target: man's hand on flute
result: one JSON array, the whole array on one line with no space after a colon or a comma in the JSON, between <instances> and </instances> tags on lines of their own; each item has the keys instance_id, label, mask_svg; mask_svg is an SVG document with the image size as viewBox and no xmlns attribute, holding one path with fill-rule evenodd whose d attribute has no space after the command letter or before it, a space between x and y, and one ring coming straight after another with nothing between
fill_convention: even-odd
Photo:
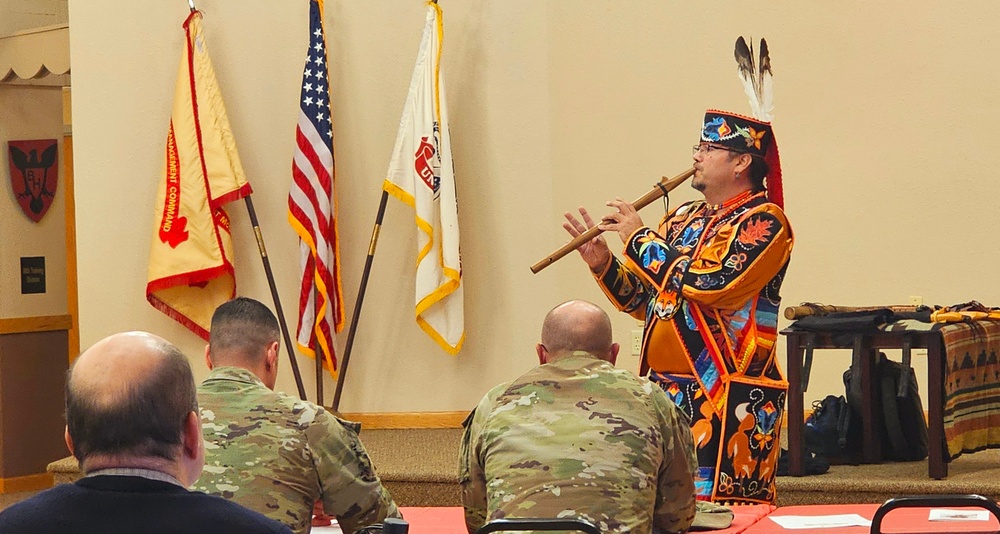
<instances>
[{"instance_id":1,"label":"man's hand on flute","mask_svg":"<svg viewBox=\"0 0 1000 534\"><path fill-rule=\"evenodd\" d=\"M577 250L592 272L599 273L604 270L610 261L612 255L606 241L602 236L598 236L580 246ZM585 208L578 207L583 223L570 212L565 212L564 217L568 220L561 225L574 239L596 225Z\"/></svg>"},{"instance_id":2,"label":"man's hand on flute","mask_svg":"<svg viewBox=\"0 0 1000 534\"><path fill-rule=\"evenodd\" d=\"M614 231L618 233L623 243L626 243L633 233L638 229L644 225L641 218L632 204L624 201L622 198L618 197L616 199L608 202L607 205L618 210L609 214L604 217L598 227L601 231Z\"/></svg>"}]
</instances>

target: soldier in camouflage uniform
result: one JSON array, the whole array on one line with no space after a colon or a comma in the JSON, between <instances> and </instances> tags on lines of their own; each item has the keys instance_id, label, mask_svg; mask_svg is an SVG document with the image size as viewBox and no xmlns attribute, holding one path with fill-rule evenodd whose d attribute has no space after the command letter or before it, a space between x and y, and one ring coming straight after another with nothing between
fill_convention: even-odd
<instances>
[{"instance_id":1,"label":"soldier in camouflage uniform","mask_svg":"<svg viewBox=\"0 0 1000 534\"><path fill-rule=\"evenodd\" d=\"M694 471L696 466L691 430L685 417L656 385L614 367L619 345L612 342L610 318L598 307L585 301L570 301L551 310L545 319L537 352L541 365L513 381L491 389L466 421L460 455L460 479L467 526L471 533L491 519L521 517L578 517L594 522L604 533L671 533L687 531L695 515Z\"/></svg>"},{"instance_id":2,"label":"soldier in camouflage uniform","mask_svg":"<svg viewBox=\"0 0 1000 534\"><path fill-rule=\"evenodd\" d=\"M253 299L237 298L220 306L213 315L206 360L212 372L198 388L206 451L206 463L202 476L192 489L224 497L287 524L298 534L310 532L314 502L321 501L326 513L335 515L344 532L348 533L390 517L401 517L396 505L380 481L358 436L360 425L340 419L316 404L272 391L276 378L279 328L275 317L267 307Z\"/></svg>"}]
</instances>

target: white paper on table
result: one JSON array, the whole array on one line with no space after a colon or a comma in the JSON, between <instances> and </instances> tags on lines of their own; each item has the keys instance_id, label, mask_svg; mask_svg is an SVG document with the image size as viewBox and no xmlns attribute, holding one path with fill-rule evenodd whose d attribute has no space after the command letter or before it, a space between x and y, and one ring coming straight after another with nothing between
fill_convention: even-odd
<instances>
[{"instance_id":1,"label":"white paper on table","mask_svg":"<svg viewBox=\"0 0 1000 534\"><path fill-rule=\"evenodd\" d=\"M988 521L991 514L986 510L965 510L943 509L930 509L929 514L929 521Z\"/></svg>"},{"instance_id":2,"label":"white paper on table","mask_svg":"<svg viewBox=\"0 0 1000 534\"><path fill-rule=\"evenodd\" d=\"M841 514L837 515L809 516L795 516L791 515L777 516L769 516L767 517L786 529L804 529L829 528L855 526L871 526L871 521L857 514Z\"/></svg>"},{"instance_id":3,"label":"white paper on table","mask_svg":"<svg viewBox=\"0 0 1000 534\"><path fill-rule=\"evenodd\" d=\"M315 526L311 528L311 534L344 534L342 530L336 520L333 520L331 525L327 526Z\"/></svg>"}]
</instances>

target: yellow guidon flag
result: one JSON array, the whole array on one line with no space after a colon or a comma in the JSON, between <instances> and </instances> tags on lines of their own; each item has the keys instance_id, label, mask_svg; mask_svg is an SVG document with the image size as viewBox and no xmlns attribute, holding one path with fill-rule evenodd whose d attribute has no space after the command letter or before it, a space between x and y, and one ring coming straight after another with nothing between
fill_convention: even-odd
<instances>
[{"instance_id":1,"label":"yellow guidon flag","mask_svg":"<svg viewBox=\"0 0 1000 534\"><path fill-rule=\"evenodd\" d=\"M158 189L154 212L155 224L150 252L146 296L151 305L207 340L211 316L217 306L236 296L229 217L223 207L226 203L243 198L252 192L243 171L201 28L201 12L193 12L184 23L186 40L180 63L170 124L167 136L164 170Z\"/></svg>"},{"instance_id":2,"label":"yellow guidon flag","mask_svg":"<svg viewBox=\"0 0 1000 534\"><path fill-rule=\"evenodd\" d=\"M440 74L440 60L443 32L440 7L435 3L429 2L424 31L386 179L383 185L384 190L414 208L418 239L418 252L416 270L416 320L423 330L450 354L457 354L464 340L463 302L456 189L443 81Z\"/></svg>"}]
</instances>

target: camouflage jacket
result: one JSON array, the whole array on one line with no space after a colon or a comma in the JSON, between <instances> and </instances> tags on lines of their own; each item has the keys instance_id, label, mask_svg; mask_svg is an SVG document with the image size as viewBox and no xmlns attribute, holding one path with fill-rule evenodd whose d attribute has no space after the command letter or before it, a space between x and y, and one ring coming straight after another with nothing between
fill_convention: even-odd
<instances>
[{"instance_id":1,"label":"camouflage jacket","mask_svg":"<svg viewBox=\"0 0 1000 534\"><path fill-rule=\"evenodd\" d=\"M683 532L691 525L695 512L694 471L696 467L692 435L685 417L658 387L587 353L579 351L532 370L512 382L491 389L466 421L460 455L460 479L467 526L472 533L489 519L508 517L579 517L593 521L603 532L640 534L653 532Z\"/></svg>"},{"instance_id":2,"label":"camouflage jacket","mask_svg":"<svg viewBox=\"0 0 1000 534\"><path fill-rule=\"evenodd\" d=\"M352 533L360 527L381 521L386 517L401 517L395 503L382 485L358 436L360 425L337 418L318 405L270 390L250 370L234 367L216 367L198 388L206 452L206 464L202 476L191 489L223 497L289 525L298 534L309 533L314 502L321 499L326 513L336 515L344 533Z\"/></svg>"}]
</instances>

